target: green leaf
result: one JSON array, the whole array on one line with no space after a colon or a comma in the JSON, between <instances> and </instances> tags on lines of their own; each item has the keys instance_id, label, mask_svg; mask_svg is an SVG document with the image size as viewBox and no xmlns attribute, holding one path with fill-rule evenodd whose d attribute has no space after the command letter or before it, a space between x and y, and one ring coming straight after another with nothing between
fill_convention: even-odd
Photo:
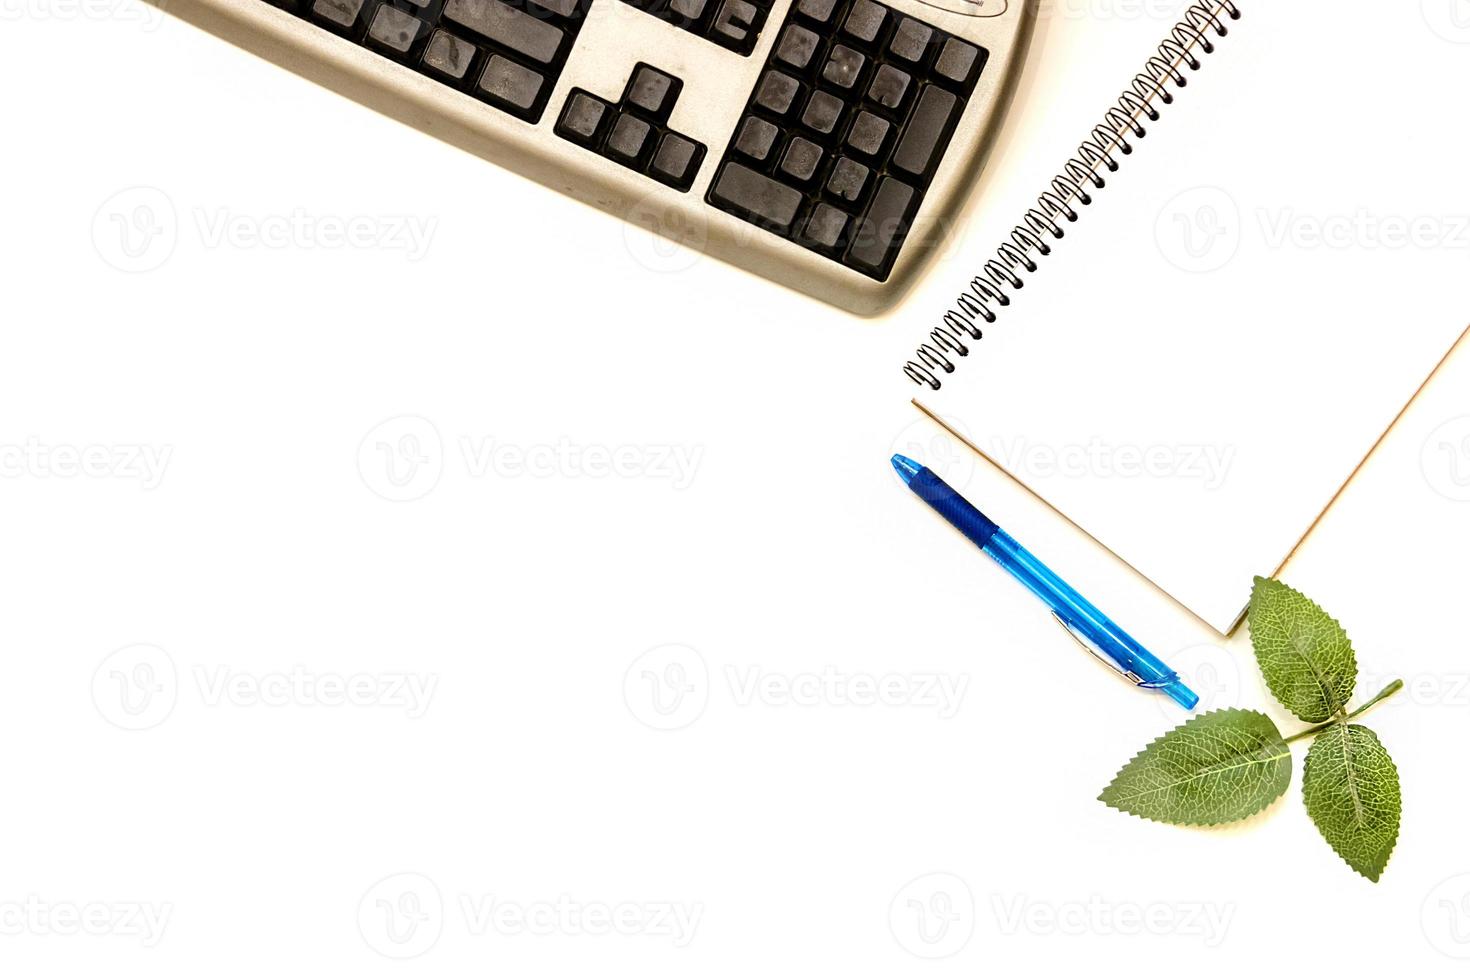
<instances>
[{"instance_id":1,"label":"green leaf","mask_svg":"<svg viewBox=\"0 0 1470 980\"><path fill-rule=\"evenodd\" d=\"M1394 848L1400 827L1401 803L1399 776L1393 761L1372 731L1360 725L1334 724L1317 737L1307 754L1302 782L1305 807L1325 839L1349 866L1374 882L1378 881Z\"/></svg>"},{"instance_id":2,"label":"green leaf","mask_svg":"<svg viewBox=\"0 0 1470 980\"><path fill-rule=\"evenodd\" d=\"M1148 819L1179 825L1211 825L1241 820L1260 811L1285 792L1291 780L1291 755L1275 724L1263 713L1227 708L1199 716L1155 740L1125 766L1098 798L1111 807Z\"/></svg>"},{"instance_id":3,"label":"green leaf","mask_svg":"<svg viewBox=\"0 0 1470 980\"><path fill-rule=\"evenodd\" d=\"M1251 642L1270 691L1291 712L1306 722L1324 722L1339 713L1350 700L1357 681L1357 667L1351 643L1342 627L1313 601L1278 581L1256 577L1248 617Z\"/></svg>"}]
</instances>

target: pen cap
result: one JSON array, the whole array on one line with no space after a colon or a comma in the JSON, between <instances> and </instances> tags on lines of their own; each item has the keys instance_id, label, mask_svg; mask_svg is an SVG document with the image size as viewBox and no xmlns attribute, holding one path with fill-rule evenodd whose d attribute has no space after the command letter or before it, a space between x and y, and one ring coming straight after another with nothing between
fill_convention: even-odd
<instances>
[{"instance_id":1,"label":"pen cap","mask_svg":"<svg viewBox=\"0 0 1470 980\"><path fill-rule=\"evenodd\" d=\"M1166 694L1178 704L1187 710L1191 710L1199 703L1199 697L1175 674L1172 679L1166 682L1156 685L1155 689L1159 690Z\"/></svg>"}]
</instances>

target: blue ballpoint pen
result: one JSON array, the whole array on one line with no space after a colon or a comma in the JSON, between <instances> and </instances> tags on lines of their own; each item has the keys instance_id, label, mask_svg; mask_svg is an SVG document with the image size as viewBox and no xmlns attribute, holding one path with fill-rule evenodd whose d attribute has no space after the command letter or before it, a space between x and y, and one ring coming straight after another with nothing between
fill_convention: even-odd
<instances>
[{"instance_id":1,"label":"blue ballpoint pen","mask_svg":"<svg viewBox=\"0 0 1470 980\"><path fill-rule=\"evenodd\" d=\"M1141 688L1162 691L1187 710L1195 707L1199 698L1171 670L959 494L928 469L900 454L891 458L894 467L909 488L1050 607L1057 619L1083 644L1113 663L1121 674Z\"/></svg>"}]
</instances>

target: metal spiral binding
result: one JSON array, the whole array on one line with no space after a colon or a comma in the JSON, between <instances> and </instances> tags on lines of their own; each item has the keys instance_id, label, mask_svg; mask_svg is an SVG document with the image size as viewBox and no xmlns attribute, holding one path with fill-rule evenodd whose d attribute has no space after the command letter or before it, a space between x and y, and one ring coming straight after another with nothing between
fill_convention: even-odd
<instances>
[{"instance_id":1,"label":"metal spiral binding","mask_svg":"<svg viewBox=\"0 0 1470 980\"><path fill-rule=\"evenodd\" d=\"M1023 219L963 293L903 370L914 383L938 390L942 387L941 375L955 372L955 359L969 356L967 341L980 341L984 335L976 320L993 323L998 319L994 308L1010 305L1010 292L1024 287L1020 272L1035 273L1040 267L1034 259L1052 254L1046 237L1061 240L1065 234L1063 222L1072 223L1080 217L1074 205L1090 206L1093 199L1088 189L1099 190L1106 186L1102 171L1115 172L1120 168L1116 156L1134 152L1130 139L1141 139L1147 134L1141 120L1159 121L1158 104L1171 105L1175 100L1167 85L1183 89L1189 81L1182 68L1197 71L1202 66L1198 54L1212 54L1216 49L1209 32L1223 38L1229 34L1225 21L1241 18L1237 4L1228 0L1204 0L1189 7L1145 67L1092 132Z\"/></svg>"}]
</instances>

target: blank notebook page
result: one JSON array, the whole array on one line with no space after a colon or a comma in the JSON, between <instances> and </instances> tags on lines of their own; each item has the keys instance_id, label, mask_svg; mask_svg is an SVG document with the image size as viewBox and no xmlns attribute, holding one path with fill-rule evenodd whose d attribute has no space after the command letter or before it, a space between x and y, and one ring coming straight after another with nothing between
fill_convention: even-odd
<instances>
[{"instance_id":1,"label":"blank notebook page","mask_svg":"<svg viewBox=\"0 0 1470 980\"><path fill-rule=\"evenodd\" d=\"M1432 16L1438 5L1247 1L1216 48L1148 131L1066 233L936 393L925 389L915 401L1216 629L1229 633L1243 614L1254 575L1274 573L1470 322L1470 133L1462 103L1470 87L1470 29ZM997 163L1005 173L965 238L976 267L985 262L1185 11L1180 3L1174 19L1111 24L1053 13L1039 22L1037 55ZM1106 43L1106 59L1078 53Z\"/></svg>"}]
</instances>

